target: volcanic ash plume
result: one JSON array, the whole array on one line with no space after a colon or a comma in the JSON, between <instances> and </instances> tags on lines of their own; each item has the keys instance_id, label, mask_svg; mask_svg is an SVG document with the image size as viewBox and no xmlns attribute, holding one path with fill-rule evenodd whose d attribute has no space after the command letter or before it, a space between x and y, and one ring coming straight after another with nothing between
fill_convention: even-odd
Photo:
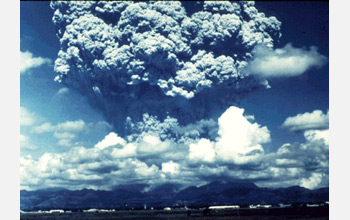
<instances>
[{"instance_id":1,"label":"volcanic ash plume","mask_svg":"<svg viewBox=\"0 0 350 220\"><path fill-rule=\"evenodd\" d=\"M53 21L57 28L57 34L60 44L60 50L55 62L56 80L78 90L89 98L92 103L103 111L121 135L126 135L125 125L127 118L136 121L142 121L146 113L159 119L176 118L180 124L184 125L204 119L217 118L247 92L258 87L268 86L267 82L255 79L244 72L255 46L260 44L273 49L273 42L280 37L280 22L274 17L267 17L256 9L253 2L241 2L233 3L226 1L210 2L194 2L156 1L149 2L113 1L106 2L80 1L53 1L50 6L54 11Z\"/></svg>"}]
</instances>

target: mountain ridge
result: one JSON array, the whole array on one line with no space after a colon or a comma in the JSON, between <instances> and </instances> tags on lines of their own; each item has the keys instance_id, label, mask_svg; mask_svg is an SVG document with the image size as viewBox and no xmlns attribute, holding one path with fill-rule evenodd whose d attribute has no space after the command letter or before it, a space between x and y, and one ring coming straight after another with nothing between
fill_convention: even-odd
<instances>
[{"instance_id":1,"label":"mountain ridge","mask_svg":"<svg viewBox=\"0 0 350 220\"><path fill-rule=\"evenodd\" d=\"M46 189L33 191L21 190L20 204L21 210L38 210L61 209L87 209L91 208L110 209L122 209L143 208L145 204L149 207L182 206L194 206L227 205L237 204L241 205L258 204L299 203L304 203L308 202L312 203L329 201L329 188L327 187L311 190L299 186L295 186L284 188L264 188L256 186L253 182L233 181L215 181L208 184L200 186L191 186L184 188L178 184L168 183L152 187L145 184L128 186L124 185L115 187L113 190L102 190L84 189L78 190L56 189ZM148 190L144 189L148 186Z\"/></svg>"}]
</instances>

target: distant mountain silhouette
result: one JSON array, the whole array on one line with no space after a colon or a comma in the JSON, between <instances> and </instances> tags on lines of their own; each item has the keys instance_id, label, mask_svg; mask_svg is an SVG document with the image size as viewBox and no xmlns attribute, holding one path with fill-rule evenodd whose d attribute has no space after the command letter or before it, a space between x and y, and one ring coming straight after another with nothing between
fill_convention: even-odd
<instances>
[{"instance_id":1,"label":"distant mountain silhouette","mask_svg":"<svg viewBox=\"0 0 350 220\"><path fill-rule=\"evenodd\" d=\"M266 188L260 188L253 183L242 181L216 181L199 187L193 186L181 190L181 185L169 183L153 187L145 184L124 185L118 186L110 191L86 189L78 190L68 190L59 188L31 191L21 190L20 204L21 210L30 210L67 209L71 210L80 209L98 208L103 209L120 209L143 208L144 204L150 207L181 206L196 206L225 205L240 204L238 205L261 204L294 203L319 202L324 202L329 200L329 187L311 190L298 186L283 188L272 189Z\"/></svg>"}]
</instances>

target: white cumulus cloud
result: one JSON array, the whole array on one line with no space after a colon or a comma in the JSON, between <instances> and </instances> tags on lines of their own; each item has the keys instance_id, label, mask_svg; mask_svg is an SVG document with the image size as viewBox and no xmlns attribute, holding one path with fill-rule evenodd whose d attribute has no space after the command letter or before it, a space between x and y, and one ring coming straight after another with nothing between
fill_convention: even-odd
<instances>
[{"instance_id":1,"label":"white cumulus cloud","mask_svg":"<svg viewBox=\"0 0 350 220\"><path fill-rule=\"evenodd\" d=\"M53 137L57 139L57 145L66 147L74 145L73 141L79 137L79 134L88 133L95 129L104 130L110 130L110 127L108 123L104 122L91 123L87 123L80 119L80 120L62 122L55 125L49 122L45 122L40 125L35 126L31 128L30 133L38 135L46 133L52 133Z\"/></svg>"},{"instance_id":2,"label":"white cumulus cloud","mask_svg":"<svg viewBox=\"0 0 350 220\"><path fill-rule=\"evenodd\" d=\"M180 164L176 163L172 162L174 161L170 161L168 162L162 163L161 168L162 166L162 172L167 173L174 174L178 174L180 169Z\"/></svg>"},{"instance_id":3,"label":"white cumulus cloud","mask_svg":"<svg viewBox=\"0 0 350 220\"><path fill-rule=\"evenodd\" d=\"M266 169L262 171L266 178L271 178L276 180L274 181L261 182L261 186L280 186L281 184L294 185L299 185L311 189L328 186L329 182L329 145L328 136L329 132L328 128L323 130L308 130L304 132L305 141L303 142L287 143L281 146L276 152L265 155L264 162Z\"/></svg>"},{"instance_id":4,"label":"white cumulus cloud","mask_svg":"<svg viewBox=\"0 0 350 220\"><path fill-rule=\"evenodd\" d=\"M38 126L36 126L30 131L35 134L40 134L48 132L53 132L55 130L55 126L53 126L50 122L46 122Z\"/></svg>"},{"instance_id":5,"label":"white cumulus cloud","mask_svg":"<svg viewBox=\"0 0 350 220\"><path fill-rule=\"evenodd\" d=\"M26 72L28 70L32 68L40 66L44 64L48 64L52 61L50 59L46 58L38 57L34 57L32 53L28 51L22 52L21 50L20 52L20 73L22 74Z\"/></svg>"},{"instance_id":6,"label":"white cumulus cloud","mask_svg":"<svg viewBox=\"0 0 350 220\"><path fill-rule=\"evenodd\" d=\"M125 145L125 143L126 143L124 139L118 136L115 132L111 132L101 141L96 144L95 147L101 149L107 148L111 146L115 146L119 144L120 145Z\"/></svg>"},{"instance_id":7,"label":"white cumulus cloud","mask_svg":"<svg viewBox=\"0 0 350 220\"><path fill-rule=\"evenodd\" d=\"M192 161L210 162L214 162L215 160L216 153L214 147L214 145L210 140L206 139L201 139L196 143L190 144L189 147L189 159Z\"/></svg>"},{"instance_id":8,"label":"white cumulus cloud","mask_svg":"<svg viewBox=\"0 0 350 220\"><path fill-rule=\"evenodd\" d=\"M317 141L318 140L325 141L323 142L327 145L329 145L329 130L327 129L323 130L309 130L304 132L305 139L311 142Z\"/></svg>"},{"instance_id":9,"label":"white cumulus cloud","mask_svg":"<svg viewBox=\"0 0 350 220\"><path fill-rule=\"evenodd\" d=\"M219 118L219 129L218 133L220 136L217 140L215 147L218 157L225 161L242 164L254 161L260 157L264 152L263 148L261 144L268 143L270 140L270 133L267 127L262 127L258 124L249 122L247 118L243 115L244 109L237 108L232 106Z\"/></svg>"},{"instance_id":10,"label":"white cumulus cloud","mask_svg":"<svg viewBox=\"0 0 350 220\"><path fill-rule=\"evenodd\" d=\"M82 120L78 120L74 121L67 121L63 123L61 123L56 126L57 131L68 132L80 132L84 129L86 125L84 121Z\"/></svg>"},{"instance_id":11,"label":"white cumulus cloud","mask_svg":"<svg viewBox=\"0 0 350 220\"><path fill-rule=\"evenodd\" d=\"M302 113L301 113L295 116L289 117L283 122L282 127L289 129L291 131L301 131L315 129L325 129L329 127L329 112L328 110L326 114L319 110L314 110L313 112L309 113L310 112Z\"/></svg>"},{"instance_id":12,"label":"white cumulus cloud","mask_svg":"<svg viewBox=\"0 0 350 220\"><path fill-rule=\"evenodd\" d=\"M267 127L262 127L258 124L250 121L252 121L254 117L250 116L243 116L244 110L237 107L231 106L221 116L218 120L218 136L214 142L204 138L195 143L189 145L189 159L194 161L209 162L221 162L237 164L245 164L256 161L258 159L263 155L264 151L262 144L270 142L270 133Z\"/></svg>"},{"instance_id":13,"label":"white cumulus cloud","mask_svg":"<svg viewBox=\"0 0 350 220\"><path fill-rule=\"evenodd\" d=\"M287 44L284 48L277 49L273 49L260 45L256 46L254 50L252 51L253 57L246 69L249 74L265 79L281 77L290 77L297 76L302 74L308 70L314 67L319 68L323 66L327 61L326 57L318 53L316 47L312 47L308 50L301 48L294 48L291 44Z\"/></svg>"},{"instance_id":14,"label":"white cumulus cloud","mask_svg":"<svg viewBox=\"0 0 350 220\"><path fill-rule=\"evenodd\" d=\"M20 125L23 126L30 126L34 124L35 122L35 118L34 114L30 112L24 107L20 107Z\"/></svg>"},{"instance_id":15,"label":"white cumulus cloud","mask_svg":"<svg viewBox=\"0 0 350 220\"><path fill-rule=\"evenodd\" d=\"M38 147L34 145L32 145L29 137L25 135L21 134L20 135L20 147L24 149L32 150L36 150Z\"/></svg>"},{"instance_id":16,"label":"white cumulus cloud","mask_svg":"<svg viewBox=\"0 0 350 220\"><path fill-rule=\"evenodd\" d=\"M324 176L324 174L318 173L312 173L312 175L308 178L303 178L301 181L301 186L302 186L309 189L313 189L317 187L322 181L322 179Z\"/></svg>"}]
</instances>

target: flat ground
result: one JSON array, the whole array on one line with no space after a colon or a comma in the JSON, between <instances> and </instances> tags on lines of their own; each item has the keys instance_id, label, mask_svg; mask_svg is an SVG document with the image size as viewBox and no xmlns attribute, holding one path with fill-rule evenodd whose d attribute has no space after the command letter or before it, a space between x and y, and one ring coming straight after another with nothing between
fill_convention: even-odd
<instances>
[{"instance_id":1,"label":"flat ground","mask_svg":"<svg viewBox=\"0 0 350 220\"><path fill-rule=\"evenodd\" d=\"M252 209L221 210L212 211L205 217L203 210L190 210L190 214L187 210L174 210L170 211L156 210L121 211L102 213L97 212L95 213L80 212L66 213L55 213L51 214L41 213L38 214L34 213L21 213L21 220L122 220L135 220L139 219L143 220L147 219L166 220L166 219L173 220L190 220L194 219L213 220L281 220L285 219L292 220L327 220L329 215L328 207L318 207L316 208L288 208Z\"/></svg>"}]
</instances>

